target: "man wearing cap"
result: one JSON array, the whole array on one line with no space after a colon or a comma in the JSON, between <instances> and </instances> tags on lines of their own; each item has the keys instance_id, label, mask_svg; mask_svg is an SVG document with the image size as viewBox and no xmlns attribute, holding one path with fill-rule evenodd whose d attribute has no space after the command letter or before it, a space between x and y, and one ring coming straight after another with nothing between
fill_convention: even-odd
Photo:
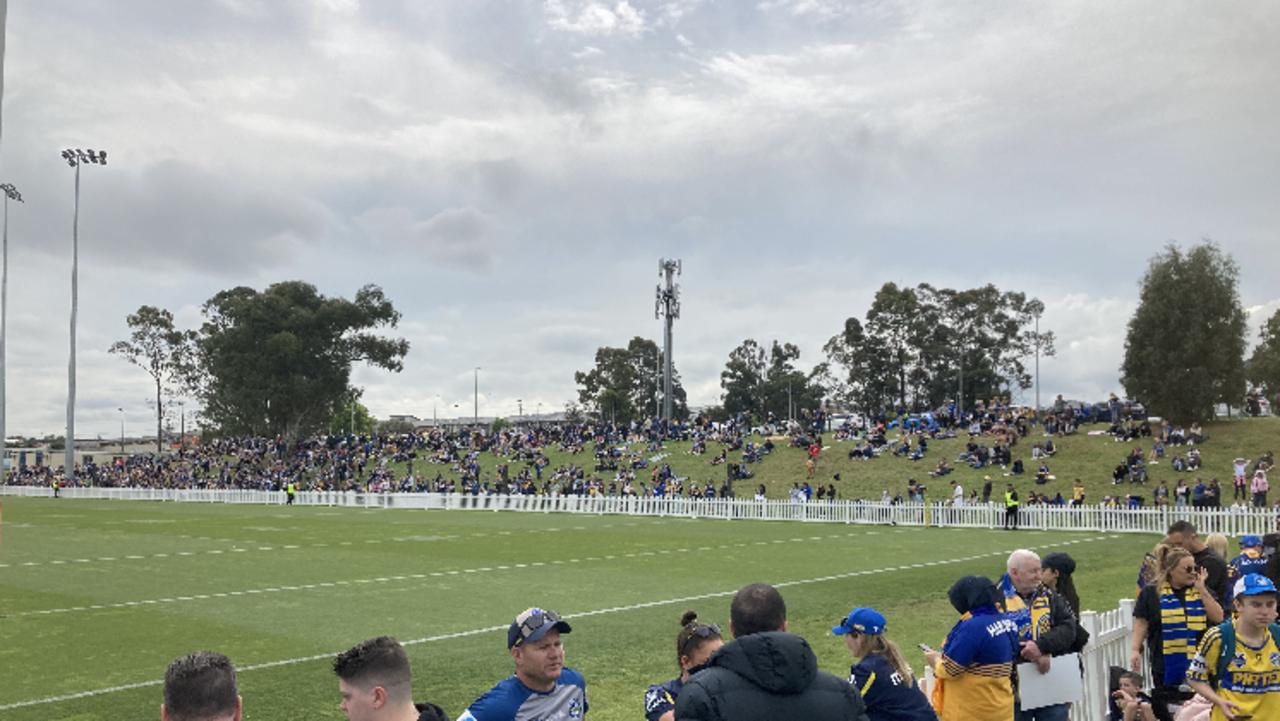
<instances>
[{"instance_id":1,"label":"man wearing cap","mask_svg":"<svg viewBox=\"0 0 1280 721\"><path fill-rule=\"evenodd\" d=\"M693 675L676 698L675 721L774 721L794 719L808 721L867 721L864 703L851 686L843 680L817 669L816 656L805 639L788 632L785 601L773 586L755 582L739 590L730 605L730 628L735 638L710 657L703 670Z\"/></svg>"},{"instance_id":2,"label":"man wearing cap","mask_svg":"<svg viewBox=\"0 0 1280 721\"><path fill-rule=\"evenodd\" d=\"M1245 535L1240 538L1241 553L1228 562L1227 598L1223 598L1224 605L1231 602L1231 593L1236 582L1245 576L1252 573L1265 575L1267 560L1263 553L1263 538L1256 535Z\"/></svg>"},{"instance_id":3,"label":"man wearing cap","mask_svg":"<svg viewBox=\"0 0 1280 721\"><path fill-rule=\"evenodd\" d=\"M871 608L855 608L831 631L838 636L842 636L851 655L860 660L851 669L849 683L862 695L869 721L937 721L937 715L918 686L911 668L897 645L884 636L886 621L883 615Z\"/></svg>"},{"instance_id":4,"label":"man wearing cap","mask_svg":"<svg viewBox=\"0 0 1280 721\"><path fill-rule=\"evenodd\" d=\"M1201 640L1186 676L1187 685L1214 704L1211 721L1251 718L1259 721L1280 718L1280 627L1275 624L1277 614L1277 587L1267 578L1259 574L1247 574L1236 582L1233 591L1236 617L1208 630Z\"/></svg>"},{"instance_id":5,"label":"man wearing cap","mask_svg":"<svg viewBox=\"0 0 1280 721\"><path fill-rule=\"evenodd\" d=\"M515 674L500 682L478 699L459 717L458 721L570 721L584 718L588 708L584 679L576 670L564 667L564 651L560 636L571 631L570 625L554 612L534 607L526 610L516 617L508 630L508 648L515 665Z\"/></svg>"}]
</instances>

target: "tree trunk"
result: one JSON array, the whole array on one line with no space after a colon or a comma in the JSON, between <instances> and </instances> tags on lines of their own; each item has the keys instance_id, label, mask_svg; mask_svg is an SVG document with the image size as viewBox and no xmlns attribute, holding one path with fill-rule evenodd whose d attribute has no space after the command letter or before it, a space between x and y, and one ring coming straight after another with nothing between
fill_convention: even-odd
<instances>
[{"instance_id":1,"label":"tree trunk","mask_svg":"<svg viewBox=\"0 0 1280 721\"><path fill-rule=\"evenodd\" d=\"M156 402L157 424L157 453L158 455L163 453L162 445L163 441L162 430L163 408L162 403L162 390L160 376L155 376L156 386Z\"/></svg>"}]
</instances>

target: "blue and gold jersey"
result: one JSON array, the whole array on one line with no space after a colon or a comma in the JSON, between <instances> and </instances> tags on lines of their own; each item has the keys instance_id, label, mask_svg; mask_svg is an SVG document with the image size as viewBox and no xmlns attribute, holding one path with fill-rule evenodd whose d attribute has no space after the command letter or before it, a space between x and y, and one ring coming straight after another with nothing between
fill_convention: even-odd
<instances>
[{"instance_id":1,"label":"blue and gold jersey","mask_svg":"<svg viewBox=\"0 0 1280 721\"><path fill-rule=\"evenodd\" d=\"M1187 674L1187 680L1217 685L1217 694L1236 704L1240 712L1251 714L1254 719L1280 719L1280 648L1270 633L1266 634L1264 643L1256 649L1241 640L1237 626L1234 648L1223 651L1220 627L1213 627L1204 634ZM1222 678L1216 678L1223 652L1232 654ZM1210 719L1217 721L1226 719L1216 706Z\"/></svg>"}]
</instances>

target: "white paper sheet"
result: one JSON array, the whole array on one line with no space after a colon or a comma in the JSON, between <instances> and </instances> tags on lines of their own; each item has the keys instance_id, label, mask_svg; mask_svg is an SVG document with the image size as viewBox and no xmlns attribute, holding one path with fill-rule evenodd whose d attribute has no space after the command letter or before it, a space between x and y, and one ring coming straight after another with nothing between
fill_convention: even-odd
<instances>
[{"instance_id":1,"label":"white paper sheet","mask_svg":"<svg viewBox=\"0 0 1280 721\"><path fill-rule=\"evenodd\" d=\"M1041 675L1035 663L1020 663L1017 667L1019 679L1019 697L1023 711L1056 704L1071 702L1079 702L1083 700L1083 685L1080 671L1081 667L1078 654L1070 654L1052 658L1049 672Z\"/></svg>"}]
</instances>

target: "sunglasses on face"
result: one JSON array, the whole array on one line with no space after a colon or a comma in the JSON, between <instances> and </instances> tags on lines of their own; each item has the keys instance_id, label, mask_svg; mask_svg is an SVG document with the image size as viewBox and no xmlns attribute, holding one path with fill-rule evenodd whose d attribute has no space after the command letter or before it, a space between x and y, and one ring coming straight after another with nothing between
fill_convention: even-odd
<instances>
[{"instance_id":1,"label":"sunglasses on face","mask_svg":"<svg viewBox=\"0 0 1280 721\"><path fill-rule=\"evenodd\" d=\"M690 647L697 644L692 643L697 639L703 641L722 637L721 628L716 624L702 624L692 623L685 627L689 634L681 645L680 651L680 655L685 656L689 655Z\"/></svg>"},{"instance_id":2,"label":"sunglasses on face","mask_svg":"<svg viewBox=\"0 0 1280 721\"><path fill-rule=\"evenodd\" d=\"M561 617L553 611L547 611L537 610L520 624L520 628L521 638L517 640L517 645L547 624L556 624L562 621Z\"/></svg>"}]
</instances>

